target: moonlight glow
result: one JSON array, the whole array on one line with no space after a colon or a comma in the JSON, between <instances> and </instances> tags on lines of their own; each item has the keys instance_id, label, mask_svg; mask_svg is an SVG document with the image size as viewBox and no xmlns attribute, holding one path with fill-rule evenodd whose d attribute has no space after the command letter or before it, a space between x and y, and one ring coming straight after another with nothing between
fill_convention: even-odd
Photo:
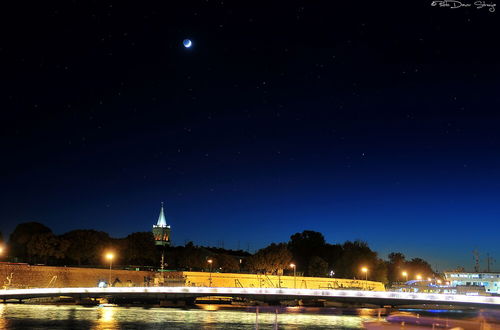
<instances>
[{"instance_id":1,"label":"moonlight glow","mask_svg":"<svg viewBox=\"0 0 500 330\"><path fill-rule=\"evenodd\" d=\"M184 39L183 42L183 46L186 48L190 48L192 45L192 41L189 39Z\"/></svg>"}]
</instances>

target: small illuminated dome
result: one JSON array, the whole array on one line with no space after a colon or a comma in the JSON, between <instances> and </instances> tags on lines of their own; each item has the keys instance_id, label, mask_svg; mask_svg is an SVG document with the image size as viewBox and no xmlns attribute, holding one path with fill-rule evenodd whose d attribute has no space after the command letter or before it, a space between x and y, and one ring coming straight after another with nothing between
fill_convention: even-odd
<instances>
[{"instance_id":1,"label":"small illuminated dome","mask_svg":"<svg viewBox=\"0 0 500 330\"><path fill-rule=\"evenodd\" d=\"M192 41L189 39L184 39L183 42L184 47L186 48L190 48L192 45Z\"/></svg>"}]
</instances>

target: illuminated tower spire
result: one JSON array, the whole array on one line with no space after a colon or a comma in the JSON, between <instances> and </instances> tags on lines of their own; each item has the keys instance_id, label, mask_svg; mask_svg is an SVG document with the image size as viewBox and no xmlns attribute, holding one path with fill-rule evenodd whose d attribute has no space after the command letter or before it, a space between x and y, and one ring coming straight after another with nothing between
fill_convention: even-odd
<instances>
[{"instance_id":1,"label":"illuminated tower spire","mask_svg":"<svg viewBox=\"0 0 500 330\"><path fill-rule=\"evenodd\" d=\"M163 201L161 204L161 208L158 220L156 226L157 227L163 227L161 228L167 227L166 219L165 218L163 206Z\"/></svg>"},{"instance_id":2,"label":"illuminated tower spire","mask_svg":"<svg viewBox=\"0 0 500 330\"><path fill-rule=\"evenodd\" d=\"M170 226L166 222L165 216L164 214L163 203L161 203L161 207L160 212L158 219L157 224L153 226L152 232L155 240L155 245L160 246L162 255L161 258L161 270L164 270L165 263L164 260L164 250L165 246L170 246Z\"/></svg>"}]
</instances>

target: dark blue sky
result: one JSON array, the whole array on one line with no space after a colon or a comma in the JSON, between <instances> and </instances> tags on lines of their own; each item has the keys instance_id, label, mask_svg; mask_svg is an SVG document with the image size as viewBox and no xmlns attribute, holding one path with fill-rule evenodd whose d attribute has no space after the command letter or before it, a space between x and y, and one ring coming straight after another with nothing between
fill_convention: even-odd
<instances>
[{"instance_id":1,"label":"dark blue sky","mask_svg":"<svg viewBox=\"0 0 500 330\"><path fill-rule=\"evenodd\" d=\"M256 250L272 242L287 241L292 234L308 229L322 232L331 244L356 239L366 240L382 257L395 250L427 259L440 270L460 265L472 268L472 249L499 257L500 249L495 243L500 215L500 116L499 79L498 14L466 7L454 10L422 4L343 3L294 1L259 4L254 2L186 1L179 7L147 1L132 5L110 1L80 2L56 1L49 5L36 2L29 6L3 8L0 75L2 122L2 196L0 200L1 231L8 234L19 222L40 221L59 233L79 228L96 228L119 238L135 231L150 231L158 216L160 202L165 202L167 221L172 225L174 244L195 243ZM182 39L191 37L194 48L183 49Z\"/></svg>"}]
</instances>

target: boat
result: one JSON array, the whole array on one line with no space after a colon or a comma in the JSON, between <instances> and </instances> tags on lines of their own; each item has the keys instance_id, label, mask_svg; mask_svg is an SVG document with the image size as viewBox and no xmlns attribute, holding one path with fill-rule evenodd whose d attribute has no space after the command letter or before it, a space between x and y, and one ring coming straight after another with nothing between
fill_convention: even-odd
<instances>
[{"instance_id":1,"label":"boat","mask_svg":"<svg viewBox=\"0 0 500 330\"><path fill-rule=\"evenodd\" d=\"M500 330L500 324L491 322L484 317L480 316L475 318L467 319L457 319L443 318L428 316L421 316L417 314L405 312L396 312L391 314L384 319L380 319L375 321L366 321L362 323L364 327L369 330L382 330L401 329L416 330L433 329L476 330Z\"/></svg>"}]
</instances>

